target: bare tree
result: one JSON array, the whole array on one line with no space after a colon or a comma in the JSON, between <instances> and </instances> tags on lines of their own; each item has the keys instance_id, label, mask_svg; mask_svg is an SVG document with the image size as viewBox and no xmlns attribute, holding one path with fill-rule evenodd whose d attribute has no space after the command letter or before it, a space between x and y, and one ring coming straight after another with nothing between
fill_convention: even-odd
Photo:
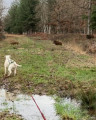
<instances>
[{"instance_id":1,"label":"bare tree","mask_svg":"<svg viewBox=\"0 0 96 120\"><path fill-rule=\"evenodd\" d=\"M4 1L0 0L0 40L2 37L2 32L3 28L2 23L2 18L3 6L3 2Z\"/></svg>"},{"instance_id":2,"label":"bare tree","mask_svg":"<svg viewBox=\"0 0 96 120\"><path fill-rule=\"evenodd\" d=\"M92 30L90 26L91 25L91 13L92 13L92 7L94 3L94 0L79 0L80 1L72 0L73 3L74 3L74 5L78 6L79 8L82 9L83 12L85 13L82 13L85 14L87 16L87 31L86 32L87 35L91 35L92 34ZM84 11L85 11L85 12Z\"/></svg>"},{"instance_id":3,"label":"bare tree","mask_svg":"<svg viewBox=\"0 0 96 120\"><path fill-rule=\"evenodd\" d=\"M50 24L51 22L51 27L56 29L54 29L55 31L55 33L59 33L74 32L80 32L82 20L82 16L83 12L80 8L77 7L79 6L74 5L72 1L70 0L56 0L56 2L54 6L54 10L52 11L51 12L51 20Z\"/></svg>"},{"instance_id":4,"label":"bare tree","mask_svg":"<svg viewBox=\"0 0 96 120\"><path fill-rule=\"evenodd\" d=\"M92 3L92 0L89 0L88 3L88 26L87 31L87 35L90 35L92 30L90 28L91 16Z\"/></svg>"},{"instance_id":5,"label":"bare tree","mask_svg":"<svg viewBox=\"0 0 96 120\"><path fill-rule=\"evenodd\" d=\"M3 2L4 1L0 0L0 18L1 20L3 9Z\"/></svg>"},{"instance_id":6,"label":"bare tree","mask_svg":"<svg viewBox=\"0 0 96 120\"><path fill-rule=\"evenodd\" d=\"M48 17L48 5L47 0L40 0L39 5L37 9L39 11L38 14L38 15L40 19L39 26L41 31L45 33L47 33L47 29Z\"/></svg>"}]
</instances>

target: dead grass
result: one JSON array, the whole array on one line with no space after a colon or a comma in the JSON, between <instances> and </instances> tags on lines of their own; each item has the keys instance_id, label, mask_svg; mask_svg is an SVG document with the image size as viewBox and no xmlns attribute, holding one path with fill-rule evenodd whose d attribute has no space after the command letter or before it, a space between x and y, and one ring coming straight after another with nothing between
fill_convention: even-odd
<instances>
[{"instance_id":1,"label":"dead grass","mask_svg":"<svg viewBox=\"0 0 96 120\"><path fill-rule=\"evenodd\" d=\"M82 47L78 45L75 41L70 42L72 43L68 43L65 45L66 49L68 49L72 50L77 53L80 54L86 55L86 53L87 52L83 51Z\"/></svg>"},{"instance_id":2,"label":"dead grass","mask_svg":"<svg viewBox=\"0 0 96 120\"><path fill-rule=\"evenodd\" d=\"M46 33L38 32L36 33L34 33L30 35L27 36L32 37L34 37L36 41L37 40L49 40L49 37L50 35Z\"/></svg>"},{"instance_id":3,"label":"dead grass","mask_svg":"<svg viewBox=\"0 0 96 120\"><path fill-rule=\"evenodd\" d=\"M19 38L24 36L26 35L22 35L10 34L5 34L6 37L19 37Z\"/></svg>"}]
</instances>

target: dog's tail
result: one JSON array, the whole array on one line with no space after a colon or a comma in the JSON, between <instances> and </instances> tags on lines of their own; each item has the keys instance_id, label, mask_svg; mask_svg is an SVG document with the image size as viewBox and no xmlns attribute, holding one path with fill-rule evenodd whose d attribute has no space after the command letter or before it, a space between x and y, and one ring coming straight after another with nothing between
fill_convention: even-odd
<instances>
[{"instance_id":1,"label":"dog's tail","mask_svg":"<svg viewBox=\"0 0 96 120\"><path fill-rule=\"evenodd\" d=\"M18 67L22 67L23 66L16 63L17 68Z\"/></svg>"}]
</instances>

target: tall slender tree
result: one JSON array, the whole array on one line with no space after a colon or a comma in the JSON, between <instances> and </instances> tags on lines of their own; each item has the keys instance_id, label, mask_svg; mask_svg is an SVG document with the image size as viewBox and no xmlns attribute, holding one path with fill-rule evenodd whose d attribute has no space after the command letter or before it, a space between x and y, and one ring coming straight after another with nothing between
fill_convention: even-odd
<instances>
[{"instance_id":1,"label":"tall slender tree","mask_svg":"<svg viewBox=\"0 0 96 120\"><path fill-rule=\"evenodd\" d=\"M32 30L32 32L36 31L36 26L39 20L36 16L37 13L36 8L38 4L39 1L37 0L21 0L20 3L20 19L22 27L23 32L26 32L26 30L28 34L29 30L31 32Z\"/></svg>"},{"instance_id":2,"label":"tall slender tree","mask_svg":"<svg viewBox=\"0 0 96 120\"><path fill-rule=\"evenodd\" d=\"M11 7L8 12L8 14L5 18L5 30L11 33L18 33L19 31L18 26L19 28L18 21L18 17L19 13L18 15L19 4L16 0L15 3L14 1Z\"/></svg>"},{"instance_id":3,"label":"tall slender tree","mask_svg":"<svg viewBox=\"0 0 96 120\"><path fill-rule=\"evenodd\" d=\"M3 6L3 2L4 1L0 0L0 39L2 39L2 32L3 28L2 23L2 18Z\"/></svg>"},{"instance_id":4,"label":"tall slender tree","mask_svg":"<svg viewBox=\"0 0 96 120\"><path fill-rule=\"evenodd\" d=\"M96 30L96 4L93 8L91 19L91 26L93 30Z\"/></svg>"},{"instance_id":5,"label":"tall slender tree","mask_svg":"<svg viewBox=\"0 0 96 120\"><path fill-rule=\"evenodd\" d=\"M91 14L92 10L91 12L92 8L92 0L89 0L88 3L88 26L87 31L87 35L91 35L91 26L90 28L91 24Z\"/></svg>"}]
</instances>

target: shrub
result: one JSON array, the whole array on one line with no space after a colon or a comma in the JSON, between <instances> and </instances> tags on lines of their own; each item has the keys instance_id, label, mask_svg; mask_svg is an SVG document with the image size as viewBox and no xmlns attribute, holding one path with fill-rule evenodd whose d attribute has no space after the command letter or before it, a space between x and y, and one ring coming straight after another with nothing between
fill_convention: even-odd
<instances>
[{"instance_id":1,"label":"shrub","mask_svg":"<svg viewBox=\"0 0 96 120\"><path fill-rule=\"evenodd\" d=\"M79 95L80 98L82 102L81 103L83 108L85 108L89 110L93 110L96 111L96 89L95 88L91 86L89 88L88 86L86 87L81 89Z\"/></svg>"}]
</instances>

